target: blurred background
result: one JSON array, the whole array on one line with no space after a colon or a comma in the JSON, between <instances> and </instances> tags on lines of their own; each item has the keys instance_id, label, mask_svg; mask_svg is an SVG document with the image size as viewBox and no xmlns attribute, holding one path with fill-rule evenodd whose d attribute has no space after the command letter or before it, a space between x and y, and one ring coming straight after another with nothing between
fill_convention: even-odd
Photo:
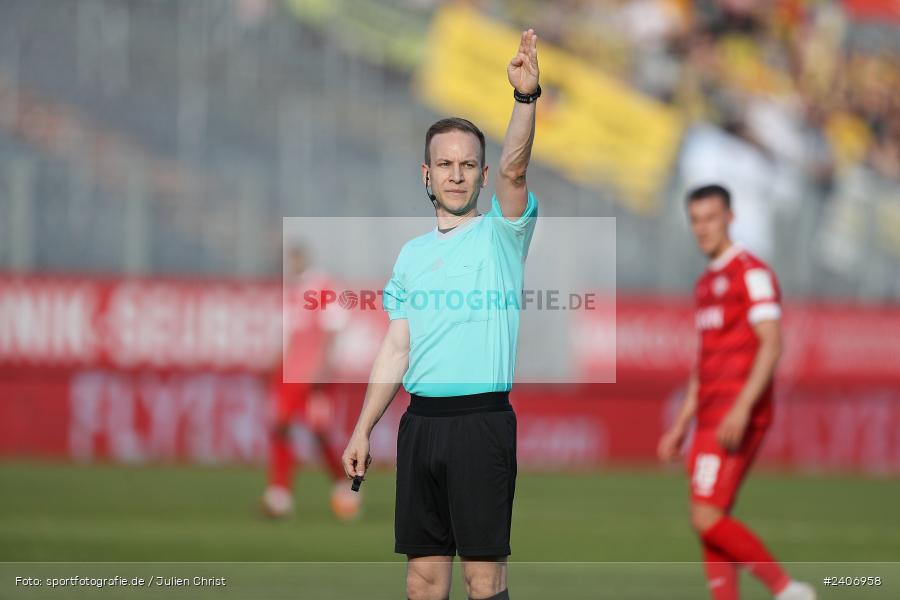
<instances>
[{"instance_id":1,"label":"blurred background","mask_svg":"<svg viewBox=\"0 0 900 600\"><path fill-rule=\"evenodd\" d=\"M694 348L691 289L704 264L685 225L683 192L697 183L723 182L735 193L734 237L773 266L785 293L787 349L779 375L778 416L762 455L767 472L748 485L747 518L789 560L892 560L900 554L895 511L900 502L900 8L892 0L592 0L538 1L334 0L0 0L0 458L2 558L9 560L325 560L390 560L393 440L405 399L399 398L373 435L373 452L382 470L371 478L367 512L353 530L327 515L327 482L313 469L298 482L297 518L284 530L253 520L267 448L267 382L280 354L282 250L304 238L285 236L284 219L430 217L418 174L427 125L448 114L472 118L488 135L488 163L495 166L512 103L504 70L523 27L538 31L543 95L538 106L537 138L529 180L546 217L615 217L614 270L618 291L615 319L586 311L564 344L583 382L611 365L601 342L616 336L615 385L531 385L517 387L520 434L519 557L526 560L697 560L699 555L687 529L685 484L679 472L654 468L655 443L678 402ZM336 344L352 378L364 377L386 321L380 314L353 317ZM345 289L378 288L387 280L393 255L372 263L365 276L354 275L360 256L349 251L315 255ZM341 448L359 409L361 385L336 383L329 390L337 409L331 441ZM295 446L302 461L314 467L320 459L300 424ZM638 541L660 529L672 540L650 551ZM360 247L378 243L372 230L356 226ZM596 516L597 493L611 509Z\"/></svg>"},{"instance_id":2,"label":"blurred background","mask_svg":"<svg viewBox=\"0 0 900 600\"><path fill-rule=\"evenodd\" d=\"M278 273L281 216L429 216L417 175L425 128L443 114L472 115L491 136L489 162L495 165L509 110L507 83L486 67L508 62L507 39L529 23L540 31L547 95L542 100L533 184L546 200L545 215L614 216L618 219L621 289L689 291L701 261L683 235L682 190L694 180L720 176L735 189L741 233L756 251L775 264L788 294L890 300L900 295L900 209L898 203L900 116L896 94L900 40L896 5L889 1L645 1L487 2L259 0L183 2L3 1L0 85L4 190L2 264L14 269L116 273L263 276Z\"/></svg>"}]
</instances>

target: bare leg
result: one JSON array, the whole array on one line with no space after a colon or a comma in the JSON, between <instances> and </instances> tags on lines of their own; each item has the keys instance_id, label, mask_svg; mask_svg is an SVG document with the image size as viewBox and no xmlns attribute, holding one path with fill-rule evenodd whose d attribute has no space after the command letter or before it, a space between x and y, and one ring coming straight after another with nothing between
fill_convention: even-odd
<instances>
[{"instance_id":1,"label":"bare leg","mask_svg":"<svg viewBox=\"0 0 900 600\"><path fill-rule=\"evenodd\" d=\"M406 592L408 600L444 600L449 597L452 571L452 556L422 556L408 555L406 587Z\"/></svg>"},{"instance_id":2,"label":"bare leg","mask_svg":"<svg viewBox=\"0 0 900 600\"><path fill-rule=\"evenodd\" d=\"M483 599L490 598L507 589L507 557L470 558L462 557L463 570L468 598L473 599Z\"/></svg>"}]
</instances>

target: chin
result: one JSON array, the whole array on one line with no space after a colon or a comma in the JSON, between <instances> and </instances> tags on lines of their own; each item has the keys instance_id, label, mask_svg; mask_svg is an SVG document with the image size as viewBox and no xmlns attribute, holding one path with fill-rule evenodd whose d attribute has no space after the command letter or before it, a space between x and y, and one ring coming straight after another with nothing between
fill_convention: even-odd
<instances>
[{"instance_id":1,"label":"chin","mask_svg":"<svg viewBox=\"0 0 900 600\"><path fill-rule=\"evenodd\" d=\"M466 200L456 200L449 202L442 202L445 209L449 212L456 214L464 213L468 211L471 207L471 203Z\"/></svg>"},{"instance_id":2,"label":"chin","mask_svg":"<svg viewBox=\"0 0 900 600\"><path fill-rule=\"evenodd\" d=\"M708 256L712 256L718 253L722 247L722 243L721 242L710 244L706 247L705 252Z\"/></svg>"}]
</instances>

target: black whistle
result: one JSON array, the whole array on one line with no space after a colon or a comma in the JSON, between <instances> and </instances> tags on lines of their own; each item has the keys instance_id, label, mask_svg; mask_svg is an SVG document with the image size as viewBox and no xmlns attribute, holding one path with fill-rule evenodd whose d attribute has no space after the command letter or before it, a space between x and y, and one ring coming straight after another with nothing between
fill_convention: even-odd
<instances>
[{"instance_id":1,"label":"black whistle","mask_svg":"<svg viewBox=\"0 0 900 600\"><path fill-rule=\"evenodd\" d=\"M355 492L359 492L361 484L363 480L363 476L355 475L352 481L351 490Z\"/></svg>"}]
</instances>

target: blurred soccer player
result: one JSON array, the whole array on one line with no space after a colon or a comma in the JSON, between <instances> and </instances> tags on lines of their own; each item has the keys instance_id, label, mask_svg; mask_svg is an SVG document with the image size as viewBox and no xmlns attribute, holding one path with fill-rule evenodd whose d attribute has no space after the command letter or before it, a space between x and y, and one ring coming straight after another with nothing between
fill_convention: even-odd
<instances>
[{"instance_id":1,"label":"blurred soccer player","mask_svg":"<svg viewBox=\"0 0 900 600\"><path fill-rule=\"evenodd\" d=\"M691 522L702 544L709 591L714 600L733 600L738 598L737 566L744 566L780 600L813 600L816 594L810 585L793 581L751 530L730 515L738 490L752 463L772 419L773 375L782 350L780 292L776 276L768 266L730 240L727 229L733 218L729 192L722 186L711 185L694 189L686 199L690 223L700 249L710 260L707 270L700 277L695 287L696 326L700 334L699 360L690 377L685 399L673 425L661 438L657 452L664 461L677 457L692 418L696 415L696 429L687 462L691 492Z\"/></svg>"},{"instance_id":2,"label":"blurred soccer player","mask_svg":"<svg viewBox=\"0 0 900 600\"><path fill-rule=\"evenodd\" d=\"M347 476L363 476L368 462L369 435L402 384L411 395L410 407L401 419L398 434L394 551L408 556L406 597L415 600L448 598L454 555L460 554L469 598L501 600L509 597L506 582L516 471L516 417L508 398L513 381L519 322L519 306L501 306L500 299L521 298L525 260L536 223L537 201L527 188L526 177L535 131L535 101L539 95L536 37L532 29L521 33L520 45L507 70L515 101L501 154L498 182L489 213L479 215L476 202L488 176L483 133L472 123L460 118L443 119L432 125L426 135L422 180L437 217L437 228L404 244L384 292L384 306L390 318L389 330L374 363L364 405L343 458ZM450 305L453 293L461 300L461 305Z\"/></svg>"},{"instance_id":3,"label":"blurred soccer player","mask_svg":"<svg viewBox=\"0 0 900 600\"><path fill-rule=\"evenodd\" d=\"M332 402L327 396L323 383L329 380L329 350L335 333L344 325L347 316L336 303L315 311L305 306L304 292L308 291L335 290L333 285L324 275L311 272L307 251L298 245L291 248L286 258L283 295L283 309L285 333L284 342L285 353L271 377L272 421L268 475L268 485L262 499L263 510L269 516L278 518L290 515L293 509L293 479L295 468L295 458L291 441L292 426L297 419L302 420L312 433L328 471L336 483L332 491L331 506L334 515L343 520L353 519L359 513L360 497L338 483L343 483L344 473L338 452L329 442L327 433L334 419Z\"/></svg>"}]
</instances>

